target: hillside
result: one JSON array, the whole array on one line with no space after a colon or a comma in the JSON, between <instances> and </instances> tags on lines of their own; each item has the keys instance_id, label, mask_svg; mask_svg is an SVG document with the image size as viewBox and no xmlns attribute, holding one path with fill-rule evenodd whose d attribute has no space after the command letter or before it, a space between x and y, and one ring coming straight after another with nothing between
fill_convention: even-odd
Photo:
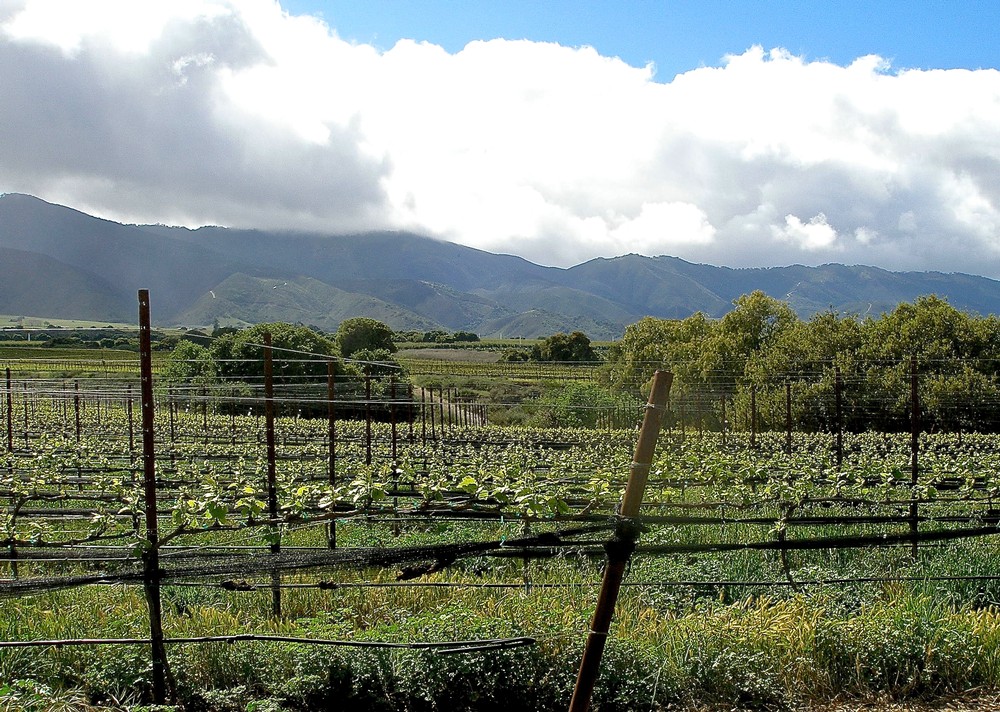
<instances>
[{"instance_id":1,"label":"hillside","mask_svg":"<svg viewBox=\"0 0 1000 712\"><path fill-rule=\"evenodd\" d=\"M209 227L197 229L119 224L19 193L0 196L0 312L101 320L130 320L138 288L150 288L157 324L240 324L276 320L313 324L329 331L350 316L371 316L399 329L442 329L530 337L580 329L596 339L618 338L626 325L646 315L679 319L698 311L721 317L737 296L758 289L789 302L802 317L830 308L840 312L874 315L924 294L936 293L958 308L983 314L1000 312L1000 282L968 274L896 273L872 267L836 265L738 269L690 263L675 257L630 255L592 260L568 269L539 266L515 256L492 253L404 232L333 235L243 230Z\"/></svg>"}]
</instances>

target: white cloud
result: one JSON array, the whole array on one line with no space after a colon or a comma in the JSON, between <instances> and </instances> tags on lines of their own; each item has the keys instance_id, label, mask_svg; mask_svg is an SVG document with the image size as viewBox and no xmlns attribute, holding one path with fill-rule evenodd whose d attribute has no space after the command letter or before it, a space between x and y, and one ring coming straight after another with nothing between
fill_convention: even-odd
<instances>
[{"instance_id":1,"label":"white cloud","mask_svg":"<svg viewBox=\"0 0 1000 712\"><path fill-rule=\"evenodd\" d=\"M655 80L652 67L633 67L585 47L502 40L474 42L453 55L434 45L406 40L386 51L347 42L316 18L288 16L274 0L92 0L0 0L0 190L28 192L117 219L345 231L384 228L414 229L489 250L518 253L541 263L567 265L598 256L643 252L736 266L840 261L906 269L949 269L1000 274L1000 196L1000 71L895 71L879 56L862 57L847 66L807 61L784 50L747 49L663 83Z\"/></svg>"},{"instance_id":2,"label":"white cloud","mask_svg":"<svg viewBox=\"0 0 1000 712\"><path fill-rule=\"evenodd\" d=\"M786 215L784 228L772 227L773 233L778 239L785 240L805 250L813 251L832 247L837 239L837 232L827 221L826 215L820 213L805 223L795 215Z\"/></svg>"}]
</instances>

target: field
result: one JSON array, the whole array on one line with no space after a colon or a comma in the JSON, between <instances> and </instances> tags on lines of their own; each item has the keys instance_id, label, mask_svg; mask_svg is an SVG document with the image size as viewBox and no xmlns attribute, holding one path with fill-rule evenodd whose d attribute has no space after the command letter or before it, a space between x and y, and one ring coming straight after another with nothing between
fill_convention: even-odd
<instances>
[{"instance_id":1,"label":"field","mask_svg":"<svg viewBox=\"0 0 1000 712\"><path fill-rule=\"evenodd\" d=\"M51 374L13 370L11 384L0 384L3 578L0 593L0 704L15 709L133 708L153 700L156 674L150 660L151 590L160 599L169 691L189 709L324 709L333 704L376 710L546 710L567 708L599 590L608 543L637 537L593 699L595 710L650 710L705 706L782 709L848 699L946 700L956 695L988 696L1000 686L1000 552L997 548L999 437L972 433L918 433L869 433L833 433L712 432L665 417L639 519L624 521L615 515L631 466L642 404L596 428L513 428L491 424L485 403L459 402L448 389L388 389L366 398L361 383L337 382L334 400L344 417L326 418L327 381L278 384L271 419L263 381L156 389L155 444L156 576L148 573L148 496L137 378L100 369L86 378L65 378L61 367ZM465 380L481 363L447 372Z\"/></svg>"}]
</instances>

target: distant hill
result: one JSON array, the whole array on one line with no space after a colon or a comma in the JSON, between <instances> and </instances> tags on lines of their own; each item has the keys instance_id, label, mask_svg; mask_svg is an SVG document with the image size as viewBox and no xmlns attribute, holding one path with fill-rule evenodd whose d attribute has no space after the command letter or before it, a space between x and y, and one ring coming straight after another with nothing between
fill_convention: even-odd
<instances>
[{"instance_id":1,"label":"distant hill","mask_svg":"<svg viewBox=\"0 0 1000 712\"><path fill-rule=\"evenodd\" d=\"M713 318L727 313L736 297L757 289L789 303L803 318L822 310L876 315L924 294L937 294L958 308L982 314L1000 313L1000 282L972 275L916 272L896 273L872 267L836 265L735 269L690 263L675 257L627 255L611 259L595 259L568 269L541 267L516 256L499 255L406 232L330 235L208 227L195 230L165 226L121 225L23 194L0 195L0 313L116 321L132 321L136 312L136 290L150 288L154 320L160 324L208 325L214 322L237 325L278 320L311 324L329 331L351 316L371 316L397 329L464 330L482 334L532 337L579 329L596 339L619 338L625 326L647 315L680 319L700 310Z\"/></svg>"}]
</instances>

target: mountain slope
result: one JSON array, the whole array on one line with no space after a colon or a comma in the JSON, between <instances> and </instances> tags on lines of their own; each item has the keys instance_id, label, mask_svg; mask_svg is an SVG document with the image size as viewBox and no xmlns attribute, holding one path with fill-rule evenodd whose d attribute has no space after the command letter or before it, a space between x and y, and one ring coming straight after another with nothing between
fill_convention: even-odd
<instances>
[{"instance_id":1,"label":"mountain slope","mask_svg":"<svg viewBox=\"0 0 1000 712\"><path fill-rule=\"evenodd\" d=\"M0 313L31 313L52 317L131 321L138 288L150 288L156 322L193 325L250 323L277 320L314 324L330 331L351 316L371 316L397 329L445 329L531 337L579 329L596 339L618 338L626 325L646 316L681 319L699 310L714 318L727 313L736 297L757 289L789 302L803 318L822 310L874 315L925 294L937 294L958 308L985 314L1000 312L1000 282L971 275L934 273L896 273L872 267L835 265L737 269L690 263L675 257L630 255L595 259L568 269L543 267L511 255L499 255L402 231L351 235L328 235L205 227L195 230L164 226L119 224L25 195L0 195Z\"/></svg>"}]
</instances>

